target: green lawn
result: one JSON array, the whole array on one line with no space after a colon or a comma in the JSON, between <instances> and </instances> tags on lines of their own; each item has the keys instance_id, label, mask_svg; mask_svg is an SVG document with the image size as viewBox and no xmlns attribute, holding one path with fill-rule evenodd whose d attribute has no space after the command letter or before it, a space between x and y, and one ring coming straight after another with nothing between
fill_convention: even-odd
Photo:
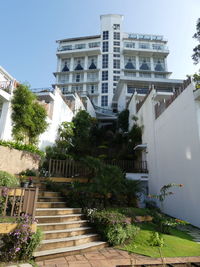
<instances>
[{"instance_id":1,"label":"green lawn","mask_svg":"<svg viewBox=\"0 0 200 267\"><path fill-rule=\"evenodd\" d=\"M172 230L172 234L171 235L163 234L164 241L165 243L163 247L161 248L157 247L153 247L149 245L149 242L152 231L156 231L155 226L150 223L146 223L141 225L141 229L135 240L127 244L122 246L118 246L118 248L128 251L152 257L170 257L193 256L200 256L200 244L195 243L197 242L192 241L192 237L185 232L184 232L177 230ZM161 251L161 256L159 252L159 251Z\"/></svg>"}]
</instances>

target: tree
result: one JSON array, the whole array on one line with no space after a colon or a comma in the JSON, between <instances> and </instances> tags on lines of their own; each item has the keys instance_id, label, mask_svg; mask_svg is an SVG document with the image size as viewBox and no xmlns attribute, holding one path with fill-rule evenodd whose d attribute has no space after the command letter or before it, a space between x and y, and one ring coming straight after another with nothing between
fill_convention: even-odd
<instances>
[{"instance_id":1,"label":"tree","mask_svg":"<svg viewBox=\"0 0 200 267\"><path fill-rule=\"evenodd\" d=\"M77 113L77 115L73 118L74 130L74 135L72 139L73 146L74 146L72 150L73 150L74 154L78 156L84 155L88 155L91 149L91 142L90 144L91 136L91 130L94 124L94 120L86 111L82 110Z\"/></svg>"},{"instance_id":2,"label":"tree","mask_svg":"<svg viewBox=\"0 0 200 267\"><path fill-rule=\"evenodd\" d=\"M196 32L193 37L195 39L199 42L199 43L193 50L194 54L193 52L192 58L195 64L198 64L200 62L200 17L197 21L196 28Z\"/></svg>"},{"instance_id":3,"label":"tree","mask_svg":"<svg viewBox=\"0 0 200 267\"><path fill-rule=\"evenodd\" d=\"M129 124L129 110L127 109L123 110L118 116L118 127L124 132L128 132Z\"/></svg>"},{"instance_id":4,"label":"tree","mask_svg":"<svg viewBox=\"0 0 200 267\"><path fill-rule=\"evenodd\" d=\"M37 101L36 96L30 91L28 86L23 84L19 84L14 92L13 97L11 102L12 104L12 126L13 124L12 133L13 136L16 141L20 141L27 144L36 144L38 140L39 135L43 133L46 129L48 125L46 121L46 115L47 117L46 111Z\"/></svg>"}]
</instances>

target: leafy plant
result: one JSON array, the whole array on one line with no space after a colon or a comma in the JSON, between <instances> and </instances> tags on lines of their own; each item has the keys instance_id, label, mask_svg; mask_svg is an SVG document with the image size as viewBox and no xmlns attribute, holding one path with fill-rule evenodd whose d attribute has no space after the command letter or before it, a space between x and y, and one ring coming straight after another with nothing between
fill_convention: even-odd
<instances>
[{"instance_id":1,"label":"leafy plant","mask_svg":"<svg viewBox=\"0 0 200 267\"><path fill-rule=\"evenodd\" d=\"M164 239L160 233L156 232L152 232L152 234L149 240L150 245L153 246L163 247L164 245Z\"/></svg>"},{"instance_id":2,"label":"leafy plant","mask_svg":"<svg viewBox=\"0 0 200 267\"><path fill-rule=\"evenodd\" d=\"M9 173L4 171L0 171L0 186L11 187L15 187L19 186L19 181L14 175L10 174Z\"/></svg>"},{"instance_id":3,"label":"leafy plant","mask_svg":"<svg viewBox=\"0 0 200 267\"><path fill-rule=\"evenodd\" d=\"M118 119L118 127L124 132L128 132L129 124L129 111L130 110L127 109L123 110L120 114L119 112Z\"/></svg>"},{"instance_id":4,"label":"leafy plant","mask_svg":"<svg viewBox=\"0 0 200 267\"><path fill-rule=\"evenodd\" d=\"M163 208L163 203L166 197L170 195L171 195L175 194L171 191L168 191L173 187L183 187L183 184L179 184L172 183L165 185L162 187L161 186L160 193L156 195L149 195L150 198L154 198L159 200L161 204L161 208Z\"/></svg>"},{"instance_id":5,"label":"leafy plant","mask_svg":"<svg viewBox=\"0 0 200 267\"><path fill-rule=\"evenodd\" d=\"M46 129L48 125L46 121L47 114L45 109L42 105L38 103L35 95L30 91L28 86L23 84L19 84L13 94L12 102L12 124L13 122L12 134L15 140L19 142L19 141L25 144L37 144L38 139L39 135L43 133Z\"/></svg>"},{"instance_id":6,"label":"leafy plant","mask_svg":"<svg viewBox=\"0 0 200 267\"><path fill-rule=\"evenodd\" d=\"M86 211L88 219L95 227L105 240L106 240L112 245L116 245L123 244L126 240L130 238L134 238L138 233L139 232L139 228L134 225L131 225L131 223L129 219L124 215L117 211L104 210L100 211L99 211L95 209L90 209Z\"/></svg>"},{"instance_id":7,"label":"leafy plant","mask_svg":"<svg viewBox=\"0 0 200 267\"><path fill-rule=\"evenodd\" d=\"M44 155L45 155L43 151L39 150L35 145L31 144L24 144L20 142L7 141L1 140L0 141L0 145L3 146L16 149L19 150L25 151L37 154L42 157L44 157Z\"/></svg>"},{"instance_id":8,"label":"leafy plant","mask_svg":"<svg viewBox=\"0 0 200 267\"><path fill-rule=\"evenodd\" d=\"M21 175L26 176L37 176L37 174L34 170L28 169L26 169L26 170L19 173L20 177Z\"/></svg>"}]
</instances>

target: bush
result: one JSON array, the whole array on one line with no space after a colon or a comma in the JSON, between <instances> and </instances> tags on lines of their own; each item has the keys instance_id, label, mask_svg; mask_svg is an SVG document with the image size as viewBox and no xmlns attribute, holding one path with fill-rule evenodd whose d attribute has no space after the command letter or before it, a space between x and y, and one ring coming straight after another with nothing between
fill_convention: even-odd
<instances>
[{"instance_id":1,"label":"bush","mask_svg":"<svg viewBox=\"0 0 200 267\"><path fill-rule=\"evenodd\" d=\"M28 169L27 170L20 172L19 175L26 176L37 176L37 174L34 170Z\"/></svg>"},{"instance_id":2,"label":"bush","mask_svg":"<svg viewBox=\"0 0 200 267\"><path fill-rule=\"evenodd\" d=\"M11 187L15 187L19 186L19 180L14 176L4 171L0 171L0 186Z\"/></svg>"},{"instance_id":3,"label":"bush","mask_svg":"<svg viewBox=\"0 0 200 267\"><path fill-rule=\"evenodd\" d=\"M150 245L153 246L163 247L164 245L164 240L161 234L157 232L152 232L152 234L149 240Z\"/></svg>"},{"instance_id":4,"label":"bush","mask_svg":"<svg viewBox=\"0 0 200 267\"><path fill-rule=\"evenodd\" d=\"M37 148L35 145L27 144L23 144L19 142L7 141L0 140L0 144L1 146L5 146L10 148L14 148L15 149L29 152L37 154L42 157L46 156L45 155L45 153Z\"/></svg>"},{"instance_id":5,"label":"bush","mask_svg":"<svg viewBox=\"0 0 200 267\"><path fill-rule=\"evenodd\" d=\"M42 235L41 230L37 229L36 233L32 233L31 230L30 226L28 224L24 225L20 224L14 231L8 234L3 235L2 240L3 244L1 248L0 257L0 261L3 262L8 262L13 261L13 262L32 259L31 258L34 251L39 244L42 238Z\"/></svg>"},{"instance_id":6,"label":"bush","mask_svg":"<svg viewBox=\"0 0 200 267\"><path fill-rule=\"evenodd\" d=\"M89 220L95 227L97 231L105 240L109 242L110 245L119 245L124 243L127 239L131 238L133 239L138 234L139 230L139 228L132 224L132 226L130 220L125 216L117 211L113 211L105 210L100 211L89 209L91 210L87 210L87 216Z\"/></svg>"}]
</instances>

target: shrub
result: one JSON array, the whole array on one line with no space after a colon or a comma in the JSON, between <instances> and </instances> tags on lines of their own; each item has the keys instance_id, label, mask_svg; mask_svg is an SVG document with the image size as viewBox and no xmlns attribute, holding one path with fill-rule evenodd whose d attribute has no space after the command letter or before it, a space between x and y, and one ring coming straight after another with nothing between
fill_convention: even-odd
<instances>
[{"instance_id":1,"label":"shrub","mask_svg":"<svg viewBox=\"0 0 200 267\"><path fill-rule=\"evenodd\" d=\"M0 186L11 187L15 187L19 186L19 180L14 176L4 171L0 171Z\"/></svg>"},{"instance_id":2,"label":"shrub","mask_svg":"<svg viewBox=\"0 0 200 267\"><path fill-rule=\"evenodd\" d=\"M135 237L139 231L139 228L134 225L131 225L131 223L129 219L125 216L117 211L113 211L105 210L99 211L95 209L90 209L86 212L89 220L95 227L97 231L104 239L108 241L110 245L116 245L123 244L127 239L131 238L135 238Z\"/></svg>"},{"instance_id":3,"label":"shrub","mask_svg":"<svg viewBox=\"0 0 200 267\"><path fill-rule=\"evenodd\" d=\"M157 232L152 232L152 234L149 240L150 245L153 246L163 247L164 245L164 240L161 234Z\"/></svg>"},{"instance_id":4,"label":"shrub","mask_svg":"<svg viewBox=\"0 0 200 267\"><path fill-rule=\"evenodd\" d=\"M37 154L42 157L44 157L45 153L37 148L37 146L29 144L24 144L20 142L6 141L0 140L0 144L1 146L5 146L10 148L14 148L15 149L29 152Z\"/></svg>"},{"instance_id":5,"label":"shrub","mask_svg":"<svg viewBox=\"0 0 200 267\"><path fill-rule=\"evenodd\" d=\"M27 176L37 176L37 174L34 170L28 169L26 169L26 170L19 173L19 175L21 175L24 176L22 175Z\"/></svg>"},{"instance_id":6,"label":"shrub","mask_svg":"<svg viewBox=\"0 0 200 267\"><path fill-rule=\"evenodd\" d=\"M27 215L23 215L19 220L19 223L16 229L8 234L4 234L2 238L2 244L0 254L0 261L3 262L8 262L13 261L13 262L32 259L31 258L34 251L41 241L42 237L42 232L38 229L35 234L31 232L31 225L34 221L32 218Z\"/></svg>"}]
</instances>

